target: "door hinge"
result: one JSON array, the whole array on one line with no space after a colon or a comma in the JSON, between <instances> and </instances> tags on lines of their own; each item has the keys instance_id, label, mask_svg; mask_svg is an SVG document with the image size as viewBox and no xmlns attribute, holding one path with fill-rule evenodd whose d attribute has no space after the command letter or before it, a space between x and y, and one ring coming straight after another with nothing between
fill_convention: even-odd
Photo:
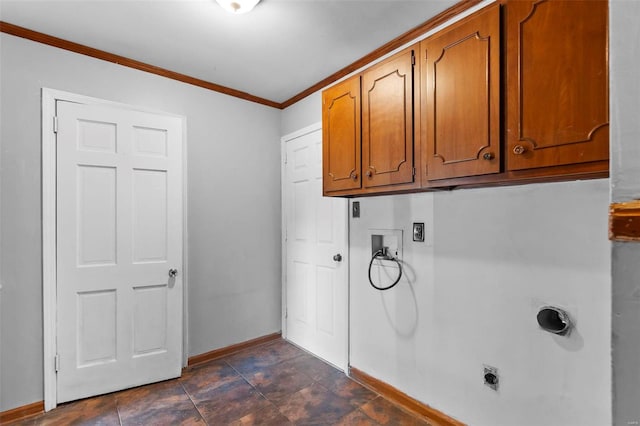
<instances>
[{"instance_id":1,"label":"door hinge","mask_svg":"<svg viewBox=\"0 0 640 426\"><path fill-rule=\"evenodd\" d=\"M415 176L416 174L416 169L414 166L412 169L412 175Z\"/></svg>"},{"instance_id":2,"label":"door hinge","mask_svg":"<svg viewBox=\"0 0 640 426\"><path fill-rule=\"evenodd\" d=\"M60 368L60 358L59 354L56 354L54 358L55 371L56 373L59 372Z\"/></svg>"},{"instance_id":3,"label":"door hinge","mask_svg":"<svg viewBox=\"0 0 640 426\"><path fill-rule=\"evenodd\" d=\"M56 133L58 132L58 118L59 117L55 116L53 118L53 132Z\"/></svg>"},{"instance_id":4,"label":"door hinge","mask_svg":"<svg viewBox=\"0 0 640 426\"><path fill-rule=\"evenodd\" d=\"M413 51L411 53L411 62L412 66L415 66L416 62L415 59L415 55Z\"/></svg>"},{"instance_id":5,"label":"door hinge","mask_svg":"<svg viewBox=\"0 0 640 426\"><path fill-rule=\"evenodd\" d=\"M287 154L285 151L284 158L284 164L287 164L288 158Z\"/></svg>"}]
</instances>

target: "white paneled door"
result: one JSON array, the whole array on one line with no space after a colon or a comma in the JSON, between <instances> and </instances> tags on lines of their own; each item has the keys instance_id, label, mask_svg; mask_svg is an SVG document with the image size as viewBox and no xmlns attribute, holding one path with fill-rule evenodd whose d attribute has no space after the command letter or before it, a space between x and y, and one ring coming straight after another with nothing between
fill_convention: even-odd
<instances>
[{"instance_id":1,"label":"white paneled door","mask_svg":"<svg viewBox=\"0 0 640 426\"><path fill-rule=\"evenodd\" d=\"M319 129L284 142L286 153L283 193L285 207L286 295L286 337L293 342L342 369L347 368L348 292L348 264L347 203L345 199L322 197L322 133Z\"/></svg>"},{"instance_id":2,"label":"white paneled door","mask_svg":"<svg viewBox=\"0 0 640 426\"><path fill-rule=\"evenodd\" d=\"M182 122L180 118L123 109L58 101L56 105L57 122L57 351L58 355L57 402L63 402L180 376L182 349Z\"/></svg>"}]
</instances>

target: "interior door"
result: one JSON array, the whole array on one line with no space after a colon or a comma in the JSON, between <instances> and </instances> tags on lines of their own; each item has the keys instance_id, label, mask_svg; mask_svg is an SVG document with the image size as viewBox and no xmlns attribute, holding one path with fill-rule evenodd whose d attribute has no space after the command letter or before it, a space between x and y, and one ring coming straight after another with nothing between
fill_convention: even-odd
<instances>
[{"instance_id":1,"label":"interior door","mask_svg":"<svg viewBox=\"0 0 640 426\"><path fill-rule=\"evenodd\" d=\"M347 233L347 200L340 198L322 196L322 131L318 130L285 142L286 158L284 179L286 260L286 337L293 342L338 367L344 369L347 365L348 290Z\"/></svg>"},{"instance_id":2,"label":"interior door","mask_svg":"<svg viewBox=\"0 0 640 426\"><path fill-rule=\"evenodd\" d=\"M57 121L57 350L58 354L57 401L63 402L176 377L181 374L183 288L182 283L182 122L180 118L107 107L58 101L56 105Z\"/></svg>"}]
</instances>

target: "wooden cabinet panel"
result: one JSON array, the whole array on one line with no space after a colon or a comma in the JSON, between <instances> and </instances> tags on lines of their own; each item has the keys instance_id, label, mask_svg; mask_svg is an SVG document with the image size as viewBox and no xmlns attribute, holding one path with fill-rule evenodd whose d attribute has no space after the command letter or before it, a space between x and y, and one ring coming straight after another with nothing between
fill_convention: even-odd
<instances>
[{"instance_id":1,"label":"wooden cabinet panel","mask_svg":"<svg viewBox=\"0 0 640 426\"><path fill-rule=\"evenodd\" d=\"M609 141L608 132L608 0L500 0L494 4L466 17L415 45L364 71L359 75L323 91L323 186L325 195L344 196L384 194L450 187L500 185L606 177L608 173Z\"/></svg>"},{"instance_id":2,"label":"wooden cabinet panel","mask_svg":"<svg viewBox=\"0 0 640 426\"><path fill-rule=\"evenodd\" d=\"M363 184L364 188L409 183L414 182L413 86L413 50L409 48L363 73L363 119L362 139L363 161Z\"/></svg>"},{"instance_id":3,"label":"wooden cabinet panel","mask_svg":"<svg viewBox=\"0 0 640 426\"><path fill-rule=\"evenodd\" d=\"M361 110L360 77L357 76L323 91L323 190L325 194L334 191L357 189L361 187Z\"/></svg>"},{"instance_id":4,"label":"wooden cabinet panel","mask_svg":"<svg viewBox=\"0 0 640 426\"><path fill-rule=\"evenodd\" d=\"M582 163L608 159L608 74L607 23L608 5L606 0L568 1L543 0L539 1L512 1L507 3L507 112L507 169L514 170Z\"/></svg>"},{"instance_id":5,"label":"wooden cabinet panel","mask_svg":"<svg viewBox=\"0 0 640 426\"><path fill-rule=\"evenodd\" d=\"M425 66L422 73L423 104L422 125L422 138L423 162L426 166L423 177L429 180L487 174L500 172L500 9L496 4L421 42L421 51Z\"/></svg>"}]
</instances>

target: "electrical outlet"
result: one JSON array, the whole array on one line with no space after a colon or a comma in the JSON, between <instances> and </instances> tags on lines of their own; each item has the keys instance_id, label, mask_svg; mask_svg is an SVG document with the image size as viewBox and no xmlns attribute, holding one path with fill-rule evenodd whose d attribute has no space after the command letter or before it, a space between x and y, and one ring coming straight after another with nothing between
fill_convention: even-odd
<instances>
[{"instance_id":1,"label":"electrical outlet","mask_svg":"<svg viewBox=\"0 0 640 426\"><path fill-rule=\"evenodd\" d=\"M488 365L484 365L484 384L489 387L495 391L499 390L498 389L499 383L498 369L494 367Z\"/></svg>"},{"instance_id":2,"label":"electrical outlet","mask_svg":"<svg viewBox=\"0 0 640 426\"><path fill-rule=\"evenodd\" d=\"M413 241L418 242L424 242L425 238L424 225L424 223L413 223Z\"/></svg>"}]
</instances>

